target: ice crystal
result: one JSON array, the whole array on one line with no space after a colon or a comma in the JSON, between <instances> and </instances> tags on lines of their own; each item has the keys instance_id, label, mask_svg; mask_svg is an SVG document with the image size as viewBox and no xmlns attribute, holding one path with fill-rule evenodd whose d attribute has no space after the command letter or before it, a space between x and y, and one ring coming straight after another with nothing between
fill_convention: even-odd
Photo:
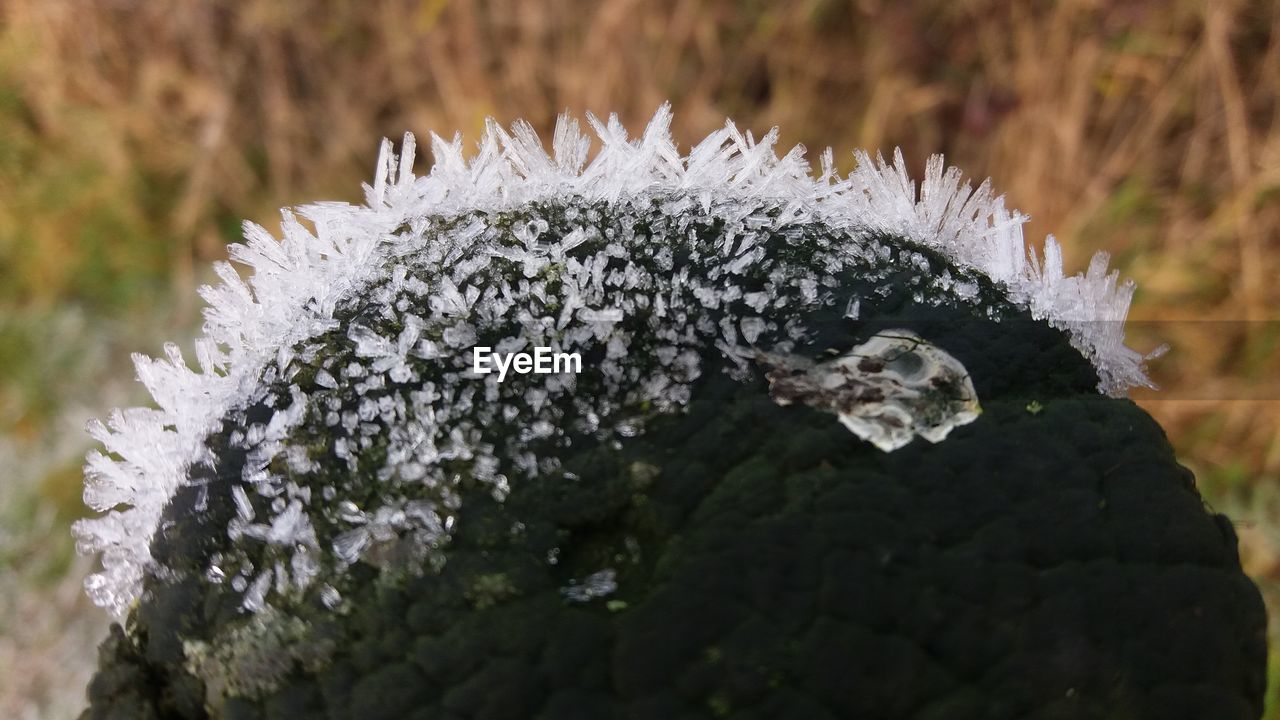
<instances>
[{"instance_id":1,"label":"ice crystal","mask_svg":"<svg viewBox=\"0 0 1280 720\"><path fill-rule=\"evenodd\" d=\"M981 411L976 392L967 371L957 359L908 330L883 330L842 356L819 364L806 358L760 353L761 361L768 369L771 396L781 405L800 403L836 413L840 422L860 437L889 452L904 446L918 435L933 443L941 442L954 428L976 420Z\"/></svg>"},{"instance_id":2,"label":"ice crystal","mask_svg":"<svg viewBox=\"0 0 1280 720\"><path fill-rule=\"evenodd\" d=\"M612 569L606 569L591 574L579 581L575 580L569 585L561 589L562 594L569 602L588 602L597 598L608 596L617 590L616 571Z\"/></svg>"},{"instance_id":3,"label":"ice crystal","mask_svg":"<svg viewBox=\"0 0 1280 720\"><path fill-rule=\"evenodd\" d=\"M85 580L92 601L121 614L128 609L153 566L150 543L166 505L197 469L215 467L209 436L222 430L247 457L241 481L207 489L230 494L235 510L227 534L257 543L253 556L221 558L206 574L245 593L244 608L262 611L270 595L313 589L328 607L342 602L335 586L315 583L322 557L337 564L428 557L452 532L463 472L502 499L517 477L559 473L556 457L533 449L556 441L565 422L612 443L643 431L643 419L626 415L633 407L671 408L687 401L691 384L704 372L702 352L718 352L744 377L760 348L779 353L807 337L802 311L832 301L838 272L886 261L896 252L876 237L899 237L947 257L963 276L931 278L919 291L972 301L979 291L973 272L999 283L1012 301L1063 331L1098 370L1101 391L1118 394L1147 382L1141 354L1123 345L1123 323L1133 291L1098 254L1084 275L1064 276L1060 248L1050 237L1041 256L1024 248L1021 217L984 183L975 190L935 156L918 186L908 178L900 153L891 162L859 152L854 173L841 179L828 150L815 177L799 147L778 157L776 130L759 139L729 123L682 155L669 134L670 109L662 107L639 138L631 140L617 119L588 119L602 147L589 163L590 140L568 116L560 119L549 154L525 122L506 130L491 122L470 161L460 139L430 138L435 161L428 175L414 174L415 138L407 134L398 156L385 141L364 205L317 203L284 213L280 240L251 222L229 257L253 271L246 281L226 262L214 266L223 283L205 289L205 336L194 342L194 369L174 344L161 360L135 356L137 372L156 406L117 411L88 430L103 446L87 457L85 503L103 515L76 524L80 552L101 554L102 569ZM601 349L592 398L576 393L573 375L520 385L467 376L457 358L483 335L501 353L539 344L558 351ZM347 488L329 478L313 488L302 481L317 470L307 448L290 439L308 424L325 431L316 441L353 472L371 472L388 487L381 507L356 507ZM827 228L814 253L795 263L765 261L770 243L798 241L810 226ZM489 431L495 424L521 422L529 431L502 442ZM866 297L839 300L854 319ZM907 253L898 262L928 268L928 259ZM339 311L357 305L364 314L342 321ZM677 262L671 248L678 241L690 255ZM327 356L332 343L345 343L349 353ZM249 417L250 407L270 409L269 417ZM558 208L555 229L542 207Z\"/></svg>"}]
</instances>

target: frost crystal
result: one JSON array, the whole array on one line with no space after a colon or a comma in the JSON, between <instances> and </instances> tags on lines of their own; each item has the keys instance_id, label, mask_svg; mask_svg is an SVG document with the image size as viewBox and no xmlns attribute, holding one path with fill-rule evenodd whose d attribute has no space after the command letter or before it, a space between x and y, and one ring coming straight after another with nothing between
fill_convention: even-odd
<instances>
[{"instance_id":1,"label":"frost crystal","mask_svg":"<svg viewBox=\"0 0 1280 720\"><path fill-rule=\"evenodd\" d=\"M836 413L840 421L855 434L888 452L906 445L917 435L933 443L941 442L954 428L976 420L981 411L973 384L963 365L955 358L908 330L884 330L844 355L827 362L815 363L807 358L760 353L760 360L769 370L770 394L779 404L788 405L797 402Z\"/></svg>"},{"instance_id":2,"label":"frost crystal","mask_svg":"<svg viewBox=\"0 0 1280 720\"><path fill-rule=\"evenodd\" d=\"M569 586L560 589L562 594L569 602L588 602L594 599L607 596L617 590L616 571L612 569L606 569L591 574L579 582L574 580Z\"/></svg>"},{"instance_id":3,"label":"frost crystal","mask_svg":"<svg viewBox=\"0 0 1280 720\"><path fill-rule=\"evenodd\" d=\"M208 493L226 493L234 509L227 536L253 544L252 556L220 558L205 574L244 592L244 608L261 612L271 596L313 590L329 607L340 603L341 594L329 583L312 584L326 563L427 561L453 529L462 477L481 482L500 500L516 478L558 472L555 455L534 450L558 441L563 423L612 442L643 431L643 420L626 415L633 407L670 408L684 404L708 352L717 353L744 377L758 351L783 352L806 337L802 311L834 301L838 273L887 261L895 252L877 237L899 237L945 256L964 277L935 277L918 290L975 302L978 273L1002 285L1010 300L1063 331L1098 370L1101 391L1115 394L1148 383L1142 355L1123 345L1123 323L1133 291L1098 254L1084 275L1063 276L1061 250L1051 237L1040 256L1023 247L1022 216L1005 208L986 183L974 190L935 156L919 186L907 177L900 153L889 163L859 152L857 170L840 179L828 151L815 178L799 147L778 157L776 130L758 139L728 123L682 156L669 134L670 109L662 107L639 138L630 140L617 118L588 120L603 147L588 164L590 141L571 118L561 118L549 155L527 123L507 131L491 121L473 159L465 159L461 140L432 137L433 167L425 177L413 174L414 137L407 134L398 157L386 140L363 206L318 203L284 213L280 240L251 223L229 257L253 271L246 282L227 262L215 265L223 284L205 288L205 336L194 342L194 368L174 344L161 360L135 356L138 375L156 406L117 411L88 430L103 446L87 457L85 503L103 515L76 523L79 551L101 554L102 569L85 580L94 603L124 613L155 568L150 546L166 504L201 470L216 466L208 438L222 432L246 458L240 482L207 485ZM556 352L597 349L600 358L590 398L576 392L573 375L522 386L465 376L459 356L482 337L500 353L545 344ZM317 446L355 473L368 473L387 486L381 507L357 507L342 483L307 484L319 468L312 454ZM766 259L768 246L802 237L807 226L826 229L814 252L792 263ZM491 427L517 422L528 430L509 442L494 437ZM839 298L848 318L876 298ZM310 447L291 439L306 428L323 428ZM929 260L908 254L896 261L920 271ZM346 348L338 359L327 354L334 342ZM557 221L538 208L557 207Z\"/></svg>"}]
</instances>

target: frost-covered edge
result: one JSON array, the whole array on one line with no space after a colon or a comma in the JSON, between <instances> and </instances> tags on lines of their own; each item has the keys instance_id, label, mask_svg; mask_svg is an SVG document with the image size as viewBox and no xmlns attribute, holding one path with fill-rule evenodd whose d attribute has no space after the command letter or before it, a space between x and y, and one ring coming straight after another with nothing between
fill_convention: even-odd
<instances>
[{"instance_id":1,"label":"frost-covered edge","mask_svg":"<svg viewBox=\"0 0 1280 720\"><path fill-rule=\"evenodd\" d=\"M589 201L619 202L655 193L686 193L707 209L737 200L768 201L783 208L777 222L819 222L899 235L939 251L959 265L973 268L1004 284L1012 300L1069 334L1072 342L1097 367L1102 392L1120 395L1135 386L1152 386L1143 369L1146 356L1124 345L1123 325L1135 286L1107 270L1108 254L1097 252L1086 273L1064 277L1060 247L1051 235L1046 239L1042 261L1024 245L1022 227L1027 217L1007 209L985 181L975 190L937 156L930 158L918 194L899 151L890 163L857 151L857 168L843 180L835 172L830 148L821 155L821 173L815 178L800 146L778 158L776 128L758 140L729 122L682 156L670 134L671 109L663 105L637 140L631 140L615 115L606 122L587 116L603 147L588 164L591 141L569 115L559 118L550 155L527 122L516 122L509 133L490 119L476 155L468 162L459 136L448 142L432 134L433 167L427 176L414 176L415 137L407 132L398 158L384 139L373 184L365 186L366 206L326 202L299 207L298 212L314 226L314 234L285 208L280 242L257 224L245 223L245 244L230 246L230 258L254 270L247 284L226 261L214 264L223 284L199 290L207 303L204 337L194 341L198 371L190 369L177 345L167 343L163 360L134 355L137 373L158 407L117 410L87 428L106 452L94 449L87 457L84 501L103 516L78 522L74 529L81 554L102 553L102 570L85 579L86 590L95 603L122 615L140 593L151 540L164 508L193 464L212 459L203 442L222 417L249 398L266 362L285 359L291 347L329 328L338 302L360 287L394 247L397 228L416 218L508 209L533 201L578 196Z\"/></svg>"}]
</instances>

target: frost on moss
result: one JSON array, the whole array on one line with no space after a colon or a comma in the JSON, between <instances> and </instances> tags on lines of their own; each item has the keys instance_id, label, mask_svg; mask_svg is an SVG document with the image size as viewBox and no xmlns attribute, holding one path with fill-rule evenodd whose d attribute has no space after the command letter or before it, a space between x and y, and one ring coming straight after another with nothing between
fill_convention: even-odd
<instances>
[{"instance_id":1,"label":"frost on moss","mask_svg":"<svg viewBox=\"0 0 1280 720\"><path fill-rule=\"evenodd\" d=\"M828 354L833 346L814 347L824 326L813 323L816 311L832 315L827 324L864 331L835 340L841 352L856 352L856 341L875 342L875 317L891 296L993 321L1017 322L1019 310L990 281L918 246L888 237L834 233L817 224L750 229L752 214L739 222L741 236L725 261L726 222L692 207L674 217L654 198L647 214L603 204L533 205L520 210L467 216L420 230L430 240L385 261L381 276L369 279L362 294L338 305L326 329L286 349L267 363L248 407L230 410L203 444L213 459L195 464L184 489L209 522L224 522L226 541L198 570L204 582L229 588L248 612L318 601L333 608L342 602L347 569L360 562L393 573L427 573L444 565L465 488L479 488L501 502L517 483L562 477L563 454L582 442L620 443L643 433L653 418L682 409L709 362L742 381L769 368L760 357ZM477 344L508 352L539 345L582 354L585 373L521 377L503 381L471 373L471 348ZM923 435L967 417L972 401L956 400L955 418L920 421ZM478 228L466 247L447 249L458 226ZM566 270L550 279L537 270L544 257L557 257ZM634 467L636 488L651 482L657 467ZM853 297L864 306L859 319L844 316ZM754 209L764 223L777 210L764 203ZM450 277L465 268L469 284L457 285ZM172 557L156 558L158 566L174 573ZM514 248L538 252L511 260ZM442 296L428 288L455 288Z\"/></svg>"},{"instance_id":2,"label":"frost on moss","mask_svg":"<svg viewBox=\"0 0 1280 720\"><path fill-rule=\"evenodd\" d=\"M669 135L670 111L664 107L634 142L616 120L590 121L603 146L588 164L589 142L572 119L562 119L548 154L525 123L507 131L491 123L474 158L464 159L461 140L431 139L435 163L427 176L413 174L414 138L408 135L397 159L387 143L364 207L319 203L285 214L281 241L251 223L231 258L253 270L247 283L225 262L215 267L224 284L201 290L208 303L205 337L195 341L195 370L175 344L161 361L137 357L138 374L157 406L120 411L90 429L104 449L89 456L85 501L103 516L80 522L75 528L81 552L101 554L103 569L85 581L92 600L121 614L136 598L154 564L149 545L164 507L212 455L207 438L264 396L263 388L279 377L298 381L271 399L272 416L233 440L251 452L248 482L278 476L281 461L303 473L311 451L295 445L280 459L281 442L317 403L315 393L345 387L359 393L412 380L411 359L441 364L487 329L509 351L536 339L562 347L590 344L606 350L602 368L616 383L644 381L636 390L659 407L684 402L683 390L696 372L692 345L713 347L740 360L758 338L780 343L805 330L795 320L800 307L825 301L841 269L892 251L876 238L890 235L918 250L893 260L901 270L930 264L921 253L938 253L946 265L932 282L960 300L977 301L984 281L1019 308L1067 332L1070 342L1096 366L1100 388L1113 394L1146 382L1142 355L1123 345L1123 321L1132 292L1098 256L1085 275L1064 277L1059 249L1050 238L1040 259L1023 248L1020 215L1007 210L986 184L974 190L935 157L918 188L905 174L900 155L891 165L859 153L859 169L840 179L827 152L815 177L799 148L778 157L775 131L758 140L729 123L682 156ZM277 494L268 511L242 512L238 531L277 545L309 548L241 580L250 605L258 608L275 587L306 586L327 548L311 542L308 498ZM434 475L441 461L469 458L498 495L506 491L481 443L456 426L431 457L400 459L431 425L408 425L386 442L384 472L446 488L452 478ZM356 507L337 553L348 560L367 547L383 548L388 533L416 532L427 547L440 535L448 507ZM371 314L341 328L355 355L341 366L312 367L320 337L346 322L340 312L364 304ZM615 360L641 352L658 352L666 371L634 379ZM349 434L378 415L399 410L362 404L329 416ZM436 383L411 402L442 407L468 401ZM351 436L334 449L348 458L363 440ZM803 238L812 226L830 231L818 245ZM841 298L855 312L866 297ZM421 299L413 314L395 307ZM805 252L819 252L822 261L805 263ZM536 393L524 401L536 409L543 401ZM714 320L706 313L737 305ZM636 275L631 265L643 261L650 266ZM611 232L597 221L615 217ZM388 320L377 332L368 323Z\"/></svg>"},{"instance_id":3,"label":"frost on moss","mask_svg":"<svg viewBox=\"0 0 1280 720\"><path fill-rule=\"evenodd\" d=\"M1024 327L1017 342L1001 342L1003 329L918 321L915 329L965 357L982 348L989 360L966 363L985 401L983 415L937 444L917 441L889 454L858 440L822 409L773 402L762 373L742 382L710 364L684 412L648 417L644 432L613 445L576 434L556 476L518 482L500 502L481 483L463 483L458 518L439 570L401 574L358 560L337 580L344 599L336 612L315 601L246 615L232 587L209 584L190 596L154 582L138 613L139 676L164 682L99 683L91 719L140 699L157 705L188 681L189 657L166 658L159 650L183 617L191 617L189 638L217 647L217 636L267 613L285 612L332 637L335 650L322 670L295 669L259 696L226 696L221 717L383 719L453 716L505 719L584 717L781 717L798 710L817 720L935 716L958 720L1026 717L1036 711L1050 717L1158 716L1178 706L1233 720L1253 720L1261 696L1265 622L1257 592L1239 569L1229 523L1207 513L1154 422L1130 402L1096 396L1085 372L1066 383L1067 368L1088 366L1049 330ZM1031 358L1063 368L1055 379L1038 379ZM117 677L127 664L112 656L100 675ZM198 519L175 511L170 520L188 527ZM1030 396L1045 408L1033 417L1024 410ZM884 318L887 327L902 328L903 317ZM197 685L203 706L210 687ZM194 710L171 717L205 718Z\"/></svg>"},{"instance_id":4,"label":"frost on moss","mask_svg":"<svg viewBox=\"0 0 1280 720\"><path fill-rule=\"evenodd\" d=\"M1256 600L1236 561L1232 539L1185 481L1157 427L1129 402L1099 394L1142 381L1141 357L1120 344L1118 320L1129 294L1096 264L1088 276L1062 278L1050 243L1044 267L1023 258L1017 216L934 165L918 193L896 166L867 163L850 178L812 177L798 152L775 157L772 135L759 142L730 126L681 157L668 138L664 110L639 141L627 142L616 122L596 127L606 147L589 166L575 125L564 123L548 156L525 130L490 130L475 161L463 162L458 145L436 141L432 174L414 177L410 139L398 162L387 152L363 208L308 207L309 228L287 213L281 243L254 226L234 255L255 270L247 284L223 266L192 371L175 346L164 361L138 360L159 409L123 411L93 430L107 450L92 457L86 500L106 514L77 527L85 551L102 552L104 569L87 582L96 602L128 614L129 628L108 641L88 716L203 718L209 707L227 717L669 717L787 707L810 716L977 717L989 697L1012 698L1006 717L1061 700L1060 673L1043 677L1064 637L1091 637L1090 662L1070 666L1078 703L1141 702L1151 687L1107 684L1133 667L1153 678L1166 658L1216 657L1220 669L1180 682L1238 710L1254 702ZM864 372L906 391L879 406L822 399L840 358L879 353L907 336L928 344L926 381L892 357ZM474 345L509 354L537 346L582 354L583 373L497 377L469 370ZM895 436L890 454L847 430L903 411L925 443ZM1133 618L1176 620L1186 603L1202 603L1226 634L1200 624L1163 636ZM782 380L802 387L785 406L769 396Z\"/></svg>"}]
</instances>

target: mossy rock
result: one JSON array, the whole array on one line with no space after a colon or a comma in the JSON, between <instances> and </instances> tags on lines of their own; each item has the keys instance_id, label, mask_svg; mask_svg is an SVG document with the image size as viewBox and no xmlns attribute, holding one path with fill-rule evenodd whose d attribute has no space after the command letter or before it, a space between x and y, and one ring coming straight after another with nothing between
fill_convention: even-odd
<instances>
[{"instance_id":1,"label":"mossy rock","mask_svg":"<svg viewBox=\"0 0 1280 720\"><path fill-rule=\"evenodd\" d=\"M225 413L166 507L153 538L142 593L105 643L84 718L572 719L789 718L851 720L1067 718L1258 719L1263 708L1266 617L1258 591L1241 570L1231 523L1206 507L1157 424L1131 401L1098 393L1099 372L1068 333L1033 315L1009 288L913 239L887 232L788 220L768 202L732 221L669 197L636 205L566 200L467 214L393 229L416 241L382 258L371 280L332 309L332 321L262 365L246 401ZM964 386L934 383L928 406L946 428L886 451L852 431L846 415L884 401L884 388L818 403L781 395L765 355L783 358L820 387L836 373L880 375L885 362L832 365L887 334L914 338L960 368ZM465 372L471 346L501 347L512 339L582 350L583 371L574 377L522 375L501 383ZM981 406L952 424L943 410L962 400ZM460 266L472 280L434 292ZM464 235L446 254L432 240Z\"/></svg>"}]
</instances>

